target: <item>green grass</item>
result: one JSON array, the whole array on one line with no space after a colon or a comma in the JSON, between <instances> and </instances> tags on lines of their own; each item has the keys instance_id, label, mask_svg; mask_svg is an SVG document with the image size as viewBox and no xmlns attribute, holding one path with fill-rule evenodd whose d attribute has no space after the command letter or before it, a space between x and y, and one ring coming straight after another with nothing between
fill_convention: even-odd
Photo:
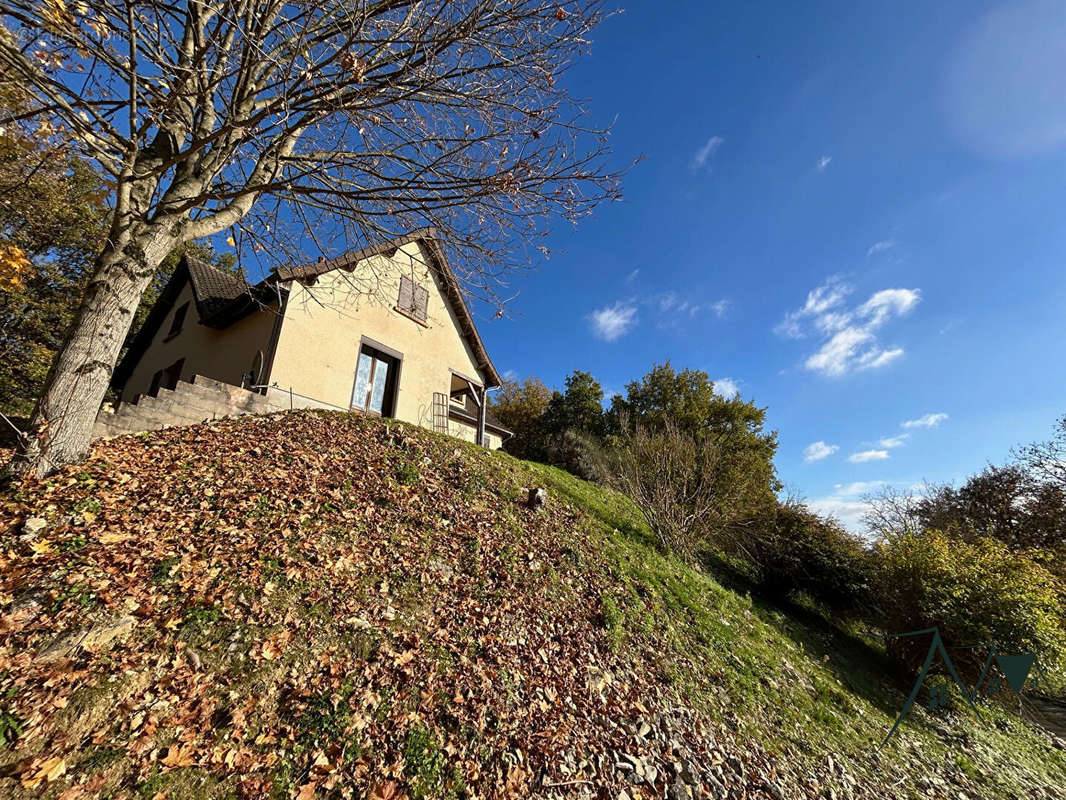
<instances>
[{"instance_id":1,"label":"green grass","mask_svg":"<svg viewBox=\"0 0 1066 800\"><path fill-rule=\"evenodd\" d=\"M901 709L914 678L900 671L871 632L834 624L809 603L779 605L748 593L741 571L702 571L660 551L644 518L630 499L547 466L520 462L500 453L501 462L529 472L549 493L549 502L564 500L585 511L591 534L601 537L601 551L615 588L601 599L603 623L615 647L639 647L642 641L653 642L661 655L658 669L696 705L719 719L735 719L741 731L770 749L817 761L830 754L866 774L874 786L885 777L878 774L877 758L906 765L914 779L951 763L992 797L1025 796L1027 779L1038 779L1049 785L1066 785L1066 760L1024 721L1000 708L982 706L983 724L961 709L935 715L916 705L897 733L879 752L879 746Z\"/></svg>"}]
</instances>

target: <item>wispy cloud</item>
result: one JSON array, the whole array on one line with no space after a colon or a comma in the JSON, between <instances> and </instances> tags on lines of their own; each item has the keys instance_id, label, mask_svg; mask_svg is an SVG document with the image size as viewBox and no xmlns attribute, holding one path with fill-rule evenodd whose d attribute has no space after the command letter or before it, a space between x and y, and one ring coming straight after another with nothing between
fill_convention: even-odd
<instances>
[{"instance_id":1,"label":"wispy cloud","mask_svg":"<svg viewBox=\"0 0 1066 800\"><path fill-rule=\"evenodd\" d=\"M834 493L843 497L860 497L875 491L880 488L886 485L886 482L881 480L875 480L873 481L857 481L844 484L836 484L834 488Z\"/></svg>"},{"instance_id":2,"label":"wispy cloud","mask_svg":"<svg viewBox=\"0 0 1066 800\"><path fill-rule=\"evenodd\" d=\"M685 317L693 318L705 311L709 311L719 318L723 318L727 314L730 304L728 300L721 300L709 303L697 302L691 299L681 297L677 292L669 291L652 297L648 301L658 312L665 317L664 324L676 322L678 318Z\"/></svg>"},{"instance_id":3,"label":"wispy cloud","mask_svg":"<svg viewBox=\"0 0 1066 800\"><path fill-rule=\"evenodd\" d=\"M816 169L820 172L824 172L824 171L832 161L832 157L829 155L822 155L818 160L816 164Z\"/></svg>"},{"instance_id":4,"label":"wispy cloud","mask_svg":"<svg viewBox=\"0 0 1066 800\"><path fill-rule=\"evenodd\" d=\"M739 385L733 378L725 377L713 381L714 392L724 398L729 399L736 397L739 393Z\"/></svg>"},{"instance_id":5,"label":"wispy cloud","mask_svg":"<svg viewBox=\"0 0 1066 800\"><path fill-rule=\"evenodd\" d=\"M606 307L592 312L589 317L594 335L603 340L609 342L615 341L626 333L637 323L637 310L635 306L619 301L612 306Z\"/></svg>"},{"instance_id":6,"label":"wispy cloud","mask_svg":"<svg viewBox=\"0 0 1066 800\"><path fill-rule=\"evenodd\" d=\"M518 373L514 369L509 369L502 373L501 377L506 381L511 382L516 381L518 377Z\"/></svg>"},{"instance_id":7,"label":"wispy cloud","mask_svg":"<svg viewBox=\"0 0 1066 800\"><path fill-rule=\"evenodd\" d=\"M631 271L628 275L625 280L626 283L631 283L636 280L640 272L640 268L638 268Z\"/></svg>"},{"instance_id":8,"label":"wispy cloud","mask_svg":"<svg viewBox=\"0 0 1066 800\"><path fill-rule=\"evenodd\" d=\"M816 441L805 447L803 452L805 462L809 463L818 461L828 457L839 450L839 446L835 445L830 445L822 441Z\"/></svg>"},{"instance_id":9,"label":"wispy cloud","mask_svg":"<svg viewBox=\"0 0 1066 800\"><path fill-rule=\"evenodd\" d=\"M854 453L848 457L848 461L852 463L864 463L872 461L886 460L890 457L887 449L872 449Z\"/></svg>"},{"instance_id":10,"label":"wispy cloud","mask_svg":"<svg viewBox=\"0 0 1066 800\"><path fill-rule=\"evenodd\" d=\"M930 413L916 419L905 421L901 423L901 427L908 429L919 428L931 428L936 427L942 422L949 418L948 414L940 412L936 413Z\"/></svg>"},{"instance_id":11,"label":"wispy cloud","mask_svg":"<svg viewBox=\"0 0 1066 800\"><path fill-rule=\"evenodd\" d=\"M852 289L836 277L832 277L821 286L809 292L805 304L798 310L787 313L783 321L776 326L774 330L779 334L791 338L802 338L805 334L803 324L806 319L811 318L820 319L842 304Z\"/></svg>"},{"instance_id":12,"label":"wispy cloud","mask_svg":"<svg viewBox=\"0 0 1066 800\"><path fill-rule=\"evenodd\" d=\"M868 248L867 257L869 257L886 251L894 247L896 243L894 239L889 239L876 242Z\"/></svg>"},{"instance_id":13,"label":"wispy cloud","mask_svg":"<svg viewBox=\"0 0 1066 800\"><path fill-rule=\"evenodd\" d=\"M887 289L876 292L860 305L848 309L844 302L853 289L838 278L830 278L826 283L808 293L805 305L787 314L774 330L780 335L791 338L801 338L813 334L822 340L821 347L807 358L804 365L809 370L835 377L841 376L851 371L880 368L898 359L904 352L901 347L885 348L880 345L876 333L890 319L907 314L920 302L920 291L916 289Z\"/></svg>"},{"instance_id":14,"label":"wispy cloud","mask_svg":"<svg viewBox=\"0 0 1066 800\"><path fill-rule=\"evenodd\" d=\"M878 442L878 447L886 449L893 449L903 446L909 437L909 434L902 434L897 436L881 438Z\"/></svg>"},{"instance_id":15,"label":"wispy cloud","mask_svg":"<svg viewBox=\"0 0 1066 800\"><path fill-rule=\"evenodd\" d=\"M706 142L694 155L692 161L692 167L693 171L705 168L711 158L724 142L724 138L717 136L712 136Z\"/></svg>"}]
</instances>

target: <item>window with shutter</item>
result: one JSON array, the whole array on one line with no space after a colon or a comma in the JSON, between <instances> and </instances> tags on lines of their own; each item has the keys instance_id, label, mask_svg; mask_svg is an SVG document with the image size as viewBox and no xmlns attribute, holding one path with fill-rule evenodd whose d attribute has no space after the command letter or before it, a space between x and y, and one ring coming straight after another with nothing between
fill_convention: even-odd
<instances>
[{"instance_id":1,"label":"window with shutter","mask_svg":"<svg viewBox=\"0 0 1066 800\"><path fill-rule=\"evenodd\" d=\"M423 321L427 320L427 312L429 293L425 287L416 284L414 287L414 304L413 311L416 317Z\"/></svg>"},{"instance_id":2,"label":"window with shutter","mask_svg":"<svg viewBox=\"0 0 1066 800\"><path fill-rule=\"evenodd\" d=\"M415 286L414 282L405 276L401 276L399 291L399 296L397 304L400 309L413 314L414 304L414 292Z\"/></svg>"},{"instance_id":3,"label":"window with shutter","mask_svg":"<svg viewBox=\"0 0 1066 800\"><path fill-rule=\"evenodd\" d=\"M427 314L429 294L428 290L405 276L401 276L397 305L398 309L424 323L427 318Z\"/></svg>"}]
</instances>

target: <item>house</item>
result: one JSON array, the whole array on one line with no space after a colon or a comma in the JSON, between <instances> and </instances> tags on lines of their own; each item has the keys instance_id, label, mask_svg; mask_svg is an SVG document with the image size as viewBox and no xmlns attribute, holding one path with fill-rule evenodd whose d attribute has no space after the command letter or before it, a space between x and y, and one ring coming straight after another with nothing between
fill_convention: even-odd
<instances>
[{"instance_id":1,"label":"house","mask_svg":"<svg viewBox=\"0 0 1066 800\"><path fill-rule=\"evenodd\" d=\"M328 408L396 418L497 449L511 434L486 412L486 391L502 383L478 333L455 276L432 229L423 229L378 245L310 265L278 268L255 286L192 257L184 257L117 368L111 383L126 404L173 389L197 376L264 395L270 408Z\"/></svg>"}]
</instances>

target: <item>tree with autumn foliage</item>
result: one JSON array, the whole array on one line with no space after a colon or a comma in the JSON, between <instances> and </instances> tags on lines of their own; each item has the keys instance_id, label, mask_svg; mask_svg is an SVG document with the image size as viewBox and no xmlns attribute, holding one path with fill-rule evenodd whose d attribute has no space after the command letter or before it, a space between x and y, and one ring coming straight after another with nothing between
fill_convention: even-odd
<instances>
[{"instance_id":1,"label":"tree with autumn foliage","mask_svg":"<svg viewBox=\"0 0 1066 800\"><path fill-rule=\"evenodd\" d=\"M503 447L507 452L519 458L530 460L544 460L546 456L544 415L552 399L552 391L536 377L532 376L520 383L516 381L507 381L498 393L491 395L490 409L497 420L512 432L513 436L506 440Z\"/></svg>"},{"instance_id":2,"label":"tree with autumn foliage","mask_svg":"<svg viewBox=\"0 0 1066 800\"><path fill-rule=\"evenodd\" d=\"M490 300L500 297L507 274L556 217L575 223L602 200L619 197L617 175L603 166L606 132L587 125L585 112L561 85L564 71L588 46L590 32L603 16L601 0L461 0L438 5L408 0L318 0L295 3L255 3L248 0L117 3L103 0L0 3L6 34L0 37L0 67L27 89L30 107L0 122L6 127L34 125L60 131L109 180L110 227L97 253L69 335L54 361L13 471L41 475L86 455L94 418L141 298L165 256L183 243L228 231L242 257L291 263L309 258L308 247L329 254L429 225L436 228L468 290Z\"/></svg>"},{"instance_id":3,"label":"tree with autumn foliage","mask_svg":"<svg viewBox=\"0 0 1066 800\"><path fill-rule=\"evenodd\" d=\"M25 416L31 413L53 359L70 324L76 304L72 299L83 286L89 264L104 241L108 216L106 184L86 160L72 153L67 142L44 126L4 126L0 131L0 411L8 415ZM29 109L29 96L0 69L0 115L17 116Z\"/></svg>"},{"instance_id":4,"label":"tree with autumn foliage","mask_svg":"<svg viewBox=\"0 0 1066 800\"><path fill-rule=\"evenodd\" d=\"M68 142L45 131L12 129L0 132L0 413L21 418L31 414L50 367L77 310L77 298L85 284L93 257L104 241L110 215L106 183L87 161L72 153ZM208 241L182 244L164 259L140 301L131 333L140 326L172 274L181 256L187 252L222 269L235 270L234 255L216 253ZM26 94L9 82L0 91L0 107L13 115L26 108Z\"/></svg>"}]
</instances>

